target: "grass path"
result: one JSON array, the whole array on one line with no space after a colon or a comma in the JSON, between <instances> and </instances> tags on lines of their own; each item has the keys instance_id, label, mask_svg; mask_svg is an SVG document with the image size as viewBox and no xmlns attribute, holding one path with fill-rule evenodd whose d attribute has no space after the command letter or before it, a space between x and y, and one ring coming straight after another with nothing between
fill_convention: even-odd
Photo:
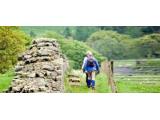
<instances>
[{"instance_id":1,"label":"grass path","mask_svg":"<svg viewBox=\"0 0 160 120\"><path fill-rule=\"evenodd\" d=\"M92 89L87 87L86 85L85 74L81 73L83 72L77 71L75 71L79 73L81 80L80 86L70 86L68 82L68 78L65 79L65 92L70 93L105 93L110 92L107 84L108 84L107 80L107 76L105 74L101 73L100 74L96 76L96 90L93 91Z\"/></svg>"}]
</instances>

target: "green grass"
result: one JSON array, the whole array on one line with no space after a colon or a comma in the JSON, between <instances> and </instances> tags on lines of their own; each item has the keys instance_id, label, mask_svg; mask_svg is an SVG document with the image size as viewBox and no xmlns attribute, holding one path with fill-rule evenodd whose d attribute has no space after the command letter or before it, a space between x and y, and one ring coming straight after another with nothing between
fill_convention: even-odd
<instances>
[{"instance_id":1,"label":"green grass","mask_svg":"<svg viewBox=\"0 0 160 120\"><path fill-rule=\"evenodd\" d=\"M160 93L160 75L156 75L142 74L142 75L126 76L121 76L117 77L115 76L116 83L118 90L119 93Z\"/></svg>"},{"instance_id":2,"label":"green grass","mask_svg":"<svg viewBox=\"0 0 160 120\"><path fill-rule=\"evenodd\" d=\"M117 76L116 80L116 84L118 89L118 92L123 93L160 93L160 75L154 75L144 74L142 75L126 76L122 76L118 78Z\"/></svg>"},{"instance_id":3,"label":"green grass","mask_svg":"<svg viewBox=\"0 0 160 120\"><path fill-rule=\"evenodd\" d=\"M86 85L85 76L85 74L80 73L82 74L80 74L81 80L80 86L70 86L68 82L68 78L65 79L65 92L68 93L105 93L110 92L108 87L107 76L105 74L101 73L96 76L96 89L94 92L90 87L89 89Z\"/></svg>"},{"instance_id":4,"label":"green grass","mask_svg":"<svg viewBox=\"0 0 160 120\"><path fill-rule=\"evenodd\" d=\"M100 73L100 74L96 76L96 81L97 79L96 83L97 81L96 86L96 92L101 93L111 92L108 86L108 78L106 74L102 73Z\"/></svg>"},{"instance_id":5,"label":"green grass","mask_svg":"<svg viewBox=\"0 0 160 120\"><path fill-rule=\"evenodd\" d=\"M7 88L8 90L9 85L10 85L14 75L14 72L11 70L9 71L4 74L0 74L0 92L2 92L6 90Z\"/></svg>"},{"instance_id":6,"label":"green grass","mask_svg":"<svg viewBox=\"0 0 160 120\"><path fill-rule=\"evenodd\" d=\"M160 91L160 83L150 84L143 83L139 82L127 81L117 81L116 84L117 84L118 92L121 93L159 93Z\"/></svg>"},{"instance_id":7,"label":"green grass","mask_svg":"<svg viewBox=\"0 0 160 120\"><path fill-rule=\"evenodd\" d=\"M149 68L150 71L148 73L142 74L141 75L141 71L137 70L139 73L132 76L128 76L126 75L120 74L120 76L116 76L115 74L114 78L116 81L117 88L119 93L160 93L160 74L153 74L151 73L152 69L153 68ZM118 60L114 62L114 66L117 67L122 67L126 66L131 67L133 68L137 66L136 64L136 60ZM152 61L150 64L146 64L150 66L151 63L152 63L152 66L157 67L157 65L159 63L160 59L148 59L149 62ZM141 67L145 66L147 65L141 65L143 66ZM147 71L146 68L145 71ZM156 64L154 63L158 63Z\"/></svg>"}]
</instances>

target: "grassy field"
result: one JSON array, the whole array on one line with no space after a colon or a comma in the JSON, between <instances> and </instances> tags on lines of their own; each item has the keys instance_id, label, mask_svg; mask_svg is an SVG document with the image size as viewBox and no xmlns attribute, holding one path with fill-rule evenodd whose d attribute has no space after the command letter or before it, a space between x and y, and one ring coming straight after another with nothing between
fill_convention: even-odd
<instances>
[{"instance_id":1,"label":"grassy field","mask_svg":"<svg viewBox=\"0 0 160 120\"><path fill-rule=\"evenodd\" d=\"M4 74L0 74L0 92L2 92L8 88L10 84L12 79L13 79L14 73L11 69L10 71L9 71Z\"/></svg>"},{"instance_id":2,"label":"grassy field","mask_svg":"<svg viewBox=\"0 0 160 120\"><path fill-rule=\"evenodd\" d=\"M65 92L70 93L106 93L110 92L109 88L108 87L107 76L105 74L101 73L96 76L96 89L94 92L90 87L89 89L86 85L85 74L81 73L80 74L81 81L80 86L70 86L68 82L68 78L65 79Z\"/></svg>"},{"instance_id":3,"label":"grassy field","mask_svg":"<svg viewBox=\"0 0 160 120\"><path fill-rule=\"evenodd\" d=\"M116 83L118 89L118 92L123 93L159 93L160 91L160 75L153 75L145 74L147 75L143 74L145 75L141 75L127 76L122 76L118 78L115 79L117 80Z\"/></svg>"},{"instance_id":4,"label":"grassy field","mask_svg":"<svg viewBox=\"0 0 160 120\"><path fill-rule=\"evenodd\" d=\"M139 73L142 71L138 70L139 71L135 74L127 75L121 73L121 74L114 75L114 78L116 81L117 88L119 93L160 93L160 75L159 73L158 75L156 70L156 74L152 74L155 72L145 72L149 70L147 69L144 69L145 73ZM114 65L120 67L128 66L129 67L135 67L136 65L136 61L132 60L124 60L120 61L116 61ZM160 61L160 59L153 59L154 63L156 63L156 61ZM152 67L150 67L149 71L152 71ZM152 65L156 67L157 67L157 63L156 65Z\"/></svg>"},{"instance_id":5,"label":"grassy field","mask_svg":"<svg viewBox=\"0 0 160 120\"><path fill-rule=\"evenodd\" d=\"M119 93L159 93L160 91L160 82L158 83L151 83L153 84L149 83L136 82L130 81L117 81L116 83L118 90Z\"/></svg>"}]
</instances>

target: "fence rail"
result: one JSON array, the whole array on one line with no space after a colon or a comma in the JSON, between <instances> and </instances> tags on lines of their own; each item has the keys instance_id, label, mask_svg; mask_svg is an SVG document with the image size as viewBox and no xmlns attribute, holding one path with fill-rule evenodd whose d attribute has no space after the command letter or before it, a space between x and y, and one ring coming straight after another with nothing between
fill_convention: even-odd
<instances>
[{"instance_id":1,"label":"fence rail","mask_svg":"<svg viewBox=\"0 0 160 120\"><path fill-rule=\"evenodd\" d=\"M160 80L160 59L143 59L141 60L117 60L113 61L113 77L115 81L121 81L119 80L128 81L146 81L144 80L151 81L155 81L159 82Z\"/></svg>"},{"instance_id":2,"label":"fence rail","mask_svg":"<svg viewBox=\"0 0 160 120\"><path fill-rule=\"evenodd\" d=\"M122 60L106 61L102 63L102 71L103 71L107 74L108 78L108 84L110 87L112 92L118 92L116 83L120 81L137 83L140 84L146 84L150 85L155 84L160 84L160 59L143 59L141 60Z\"/></svg>"}]
</instances>

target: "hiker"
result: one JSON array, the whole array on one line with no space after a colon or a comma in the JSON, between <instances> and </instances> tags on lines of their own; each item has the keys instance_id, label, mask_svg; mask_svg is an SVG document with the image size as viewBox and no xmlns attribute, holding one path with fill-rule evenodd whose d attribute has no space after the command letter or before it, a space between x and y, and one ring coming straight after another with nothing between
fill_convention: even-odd
<instances>
[{"instance_id":1,"label":"hiker","mask_svg":"<svg viewBox=\"0 0 160 120\"><path fill-rule=\"evenodd\" d=\"M99 66L98 62L94 57L91 51L87 51L86 57L84 58L82 68L83 72L86 73L86 80L87 86L88 88L92 87L92 89L95 89L95 77L96 73L99 73Z\"/></svg>"}]
</instances>

